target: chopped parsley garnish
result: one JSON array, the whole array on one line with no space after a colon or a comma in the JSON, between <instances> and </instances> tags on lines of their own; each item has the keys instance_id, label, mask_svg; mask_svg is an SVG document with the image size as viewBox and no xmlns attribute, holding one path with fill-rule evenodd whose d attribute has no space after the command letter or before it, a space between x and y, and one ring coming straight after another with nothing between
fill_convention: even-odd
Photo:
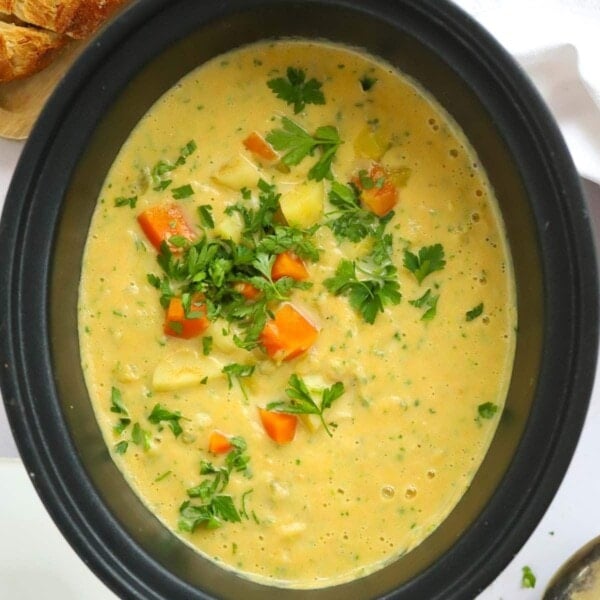
<instances>
[{"instance_id":1,"label":"chopped parsley garnish","mask_svg":"<svg viewBox=\"0 0 600 600\"><path fill-rule=\"evenodd\" d=\"M186 163L186 159L197 150L197 146L196 144L192 139L180 150L180 154L174 163L165 160L161 160L156 163L150 172L150 177L153 189L156 191L161 191L167 188L172 183L172 179L169 178L171 171Z\"/></svg>"},{"instance_id":2,"label":"chopped parsley garnish","mask_svg":"<svg viewBox=\"0 0 600 600\"><path fill-rule=\"evenodd\" d=\"M524 566L522 569L521 587L526 588L534 588L536 584L536 577L529 566Z\"/></svg>"},{"instance_id":3,"label":"chopped parsley garnish","mask_svg":"<svg viewBox=\"0 0 600 600\"><path fill-rule=\"evenodd\" d=\"M316 129L315 134L311 135L288 117L281 117L282 129L275 129L268 133L266 138L275 150L284 152L280 162L289 167L299 164L306 156L313 156L317 149L321 150L320 157L308 172L308 178L318 181L325 179L332 179L331 165L338 148L342 142L337 129L332 126L323 126Z\"/></svg>"},{"instance_id":4,"label":"chopped parsley garnish","mask_svg":"<svg viewBox=\"0 0 600 600\"><path fill-rule=\"evenodd\" d=\"M143 429L137 421L133 426L131 433L131 442L143 448L144 452L150 449L150 445L151 433Z\"/></svg>"},{"instance_id":5,"label":"chopped parsley garnish","mask_svg":"<svg viewBox=\"0 0 600 600\"><path fill-rule=\"evenodd\" d=\"M359 81L360 81L361 87L363 91L370 91L378 80L378 79L367 75L363 75L365 76L361 77Z\"/></svg>"},{"instance_id":6,"label":"chopped parsley garnish","mask_svg":"<svg viewBox=\"0 0 600 600\"><path fill-rule=\"evenodd\" d=\"M491 402L486 402L478 406L478 413L481 418L488 419L492 419L498 411L498 406Z\"/></svg>"},{"instance_id":7,"label":"chopped parsley garnish","mask_svg":"<svg viewBox=\"0 0 600 600\"><path fill-rule=\"evenodd\" d=\"M156 477L154 481L157 482L163 481L165 479L170 475L172 474L172 470L168 470Z\"/></svg>"},{"instance_id":8,"label":"chopped parsley garnish","mask_svg":"<svg viewBox=\"0 0 600 600\"><path fill-rule=\"evenodd\" d=\"M111 389L111 406L110 411L114 413L128 415L128 412L123 402L122 397L121 391L117 388L113 386Z\"/></svg>"},{"instance_id":9,"label":"chopped parsley garnish","mask_svg":"<svg viewBox=\"0 0 600 600\"><path fill-rule=\"evenodd\" d=\"M392 242L392 235L383 233L384 223L378 229L374 238L373 251L367 256L355 261L344 259L339 263L334 276L325 280L324 285L334 295L347 295L351 306L370 324L374 323L378 313L383 312L386 305L398 304L401 300L401 295L397 275L397 269L391 260Z\"/></svg>"},{"instance_id":10,"label":"chopped parsley garnish","mask_svg":"<svg viewBox=\"0 0 600 600\"><path fill-rule=\"evenodd\" d=\"M444 255L444 250L441 244L422 247L416 255L407 250L404 251L404 266L415 275L419 284L431 273L443 269L446 263Z\"/></svg>"},{"instance_id":11,"label":"chopped parsley garnish","mask_svg":"<svg viewBox=\"0 0 600 600\"><path fill-rule=\"evenodd\" d=\"M325 104L325 98L323 92L321 91L322 83L313 78L306 81L306 74L304 70L292 67L288 67L286 72L287 78L281 77L272 79L267 82L268 87L275 93L277 97L283 100L289 105L293 105L295 114L299 113L304 109L306 104L310 104L321 105Z\"/></svg>"},{"instance_id":12,"label":"chopped parsley garnish","mask_svg":"<svg viewBox=\"0 0 600 600\"><path fill-rule=\"evenodd\" d=\"M414 300L410 300L409 303L417 308L424 308L426 309L422 316L421 315L421 320L427 321L431 320L435 317L437 308L437 303L440 295L433 295L430 288L419 298Z\"/></svg>"},{"instance_id":13,"label":"chopped parsley garnish","mask_svg":"<svg viewBox=\"0 0 600 600\"><path fill-rule=\"evenodd\" d=\"M187 490L189 498L197 500L201 503L193 504L191 500L187 500L181 505L179 510L180 516L178 526L181 531L192 532L201 526L211 529L218 528L226 522L240 522L242 517L248 518L245 506L246 492L242 498L242 509L238 510L231 496L223 493L228 484L232 473L239 472L247 477L251 476L248 464L250 459L246 452L247 446L245 440L237 435L229 439L233 447L225 458L224 465L219 467L214 466L211 462L201 461L200 474L206 477L196 486Z\"/></svg>"},{"instance_id":14,"label":"chopped parsley garnish","mask_svg":"<svg viewBox=\"0 0 600 600\"><path fill-rule=\"evenodd\" d=\"M229 387L231 389L233 385L233 379L235 378L239 385L245 400L248 401L248 397L245 389L242 383L241 379L252 375L255 369L255 365L245 365L236 363L232 363L223 367L222 372L225 373L228 379Z\"/></svg>"},{"instance_id":15,"label":"chopped parsley garnish","mask_svg":"<svg viewBox=\"0 0 600 600\"><path fill-rule=\"evenodd\" d=\"M121 393L119 389L113 386L111 389L111 406L110 411L117 414L121 415L117 424L113 427L113 431L120 436L131 423L128 412L123 402ZM125 449L118 453L123 453L126 449L126 443L125 445Z\"/></svg>"},{"instance_id":16,"label":"chopped parsley garnish","mask_svg":"<svg viewBox=\"0 0 600 600\"><path fill-rule=\"evenodd\" d=\"M202 338L202 342L203 356L207 356L211 354L213 344L213 340L212 336L203 336Z\"/></svg>"},{"instance_id":17,"label":"chopped parsley garnish","mask_svg":"<svg viewBox=\"0 0 600 600\"><path fill-rule=\"evenodd\" d=\"M136 194L136 196L126 197L120 196L114 199L114 203L115 207L129 206L131 209L135 208L137 203L138 198Z\"/></svg>"},{"instance_id":18,"label":"chopped parsley garnish","mask_svg":"<svg viewBox=\"0 0 600 600\"><path fill-rule=\"evenodd\" d=\"M122 455L127 451L128 447L128 442L126 441L120 441L114 446L114 450L117 454Z\"/></svg>"},{"instance_id":19,"label":"chopped parsley garnish","mask_svg":"<svg viewBox=\"0 0 600 600\"><path fill-rule=\"evenodd\" d=\"M483 312L484 306L483 302L482 302L470 310L465 313L466 321L471 321L475 319L480 316Z\"/></svg>"},{"instance_id":20,"label":"chopped parsley garnish","mask_svg":"<svg viewBox=\"0 0 600 600\"><path fill-rule=\"evenodd\" d=\"M198 213L202 226L209 229L214 229L215 225L214 220L212 214L213 209L211 205L202 205L198 207Z\"/></svg>"},{"instance_id":21,"label":"chopped parsley garnish","mask_svg":"<svg viewBox=\"0 0 600 600\"><path fill-rule=\"evenodd\" d=\"M165 421L172 431L175 437L178 437L183 431L179 421L183 418L179 411L172 412L159 404L156 404L148 417L149 422L155 425L160 425Z\"/></svg>"},{"instance_id":22,"label":"chopped parsley garnish","mask_svg":"<svg viewBox=\"0 0 600 600\"><path fill-rule=\"evenodd\" d=\"M188 198L194 194L193 187L189 184L187 184L171 190L172 196L176 200Z\"/></svg>"},{"instance_id":23,"label":"chopped parsley garnish","mask_svg":"<svg viewBox=\"0 0 600 600\"><path fill-rule=\"evenodd\" d=\"M333 180L328 196L330 203L337 209L327 214L329 218L327 225L338 239L347 239L353 242L358 242L376 231L382 221L374 213L361 207L357 189L352 185L345 185ZM385 220L389 220L386 214Z\"/></svg>"},{"instance_id":24,"label":"chopped parsley garnish","mask_svg":"<svg viewBox=\"0 0 600 600\"><path fill-rule=\"evenodd\" d=\"M182 237L180 246L175 235L161 245L157 260L163 272L162 278L152 273L147 275L148 282L160 292L160 302L164 308L168 307L171 297L181 297L187 319L193 317L191 298L200 293L206 306L206 317L212 321L222 317L233 326L233 338L236 344L242 348L251 349L257 346L260 333L269 315L268 307L273 303L288 299L291 291L296 288L304 289L310 287L310 283L286 277L273 281L271 277L271 269L277 254L289 250L306 260L318 260L319 253L311 239L314 229L299 229L278 224L274 218L279 209L279 195L274 187L261 179L258 183L258 206L251 200L242 199L225 211L229 214L236 212L241 216L243 225L242 238L238 243L228 239L214 239L204 235L195 244ZM241 282L248 282L262 293L256 300L248 301L235 287ZM170 246L181 247L181 252L173 253Z\"/></svg>"},{"instance_id":25,"label":"chopped parsley garnish","mask_svg":"<svg viewBox=\"0 0 600 600\"><path fill-rule=\"evenodd\" d=\"M288 387L285 391L289 399L288 401L272 402L267 405L267 410L295 414L313 414L318 415L328 435L331 437L332 434L324 418L323 414L326 409L330 408L334 401L341 397L345 391L343 383L339 381L335 383L330 387L322 390L320 403L315 402L303 379L293 373L288 380Z\"/></svg>"}]
</instances>

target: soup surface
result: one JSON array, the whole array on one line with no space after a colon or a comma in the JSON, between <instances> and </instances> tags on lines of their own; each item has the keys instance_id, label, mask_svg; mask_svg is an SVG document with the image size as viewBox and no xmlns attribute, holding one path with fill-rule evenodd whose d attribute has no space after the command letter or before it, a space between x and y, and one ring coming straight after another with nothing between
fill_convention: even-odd
<instances>
[{"instance_id":1,"label":"soup surface","mask_svg":"<svg viewBox=\"0 0 600 600\"><path fill-rule=\"evenodd\" d=\"M516 320L515 295L510 255L493 191L468 141L440 106L413 81L365 53L333 44L288 40L248 46L216 58L188 75L156 102L128 138L108 174L91 224L81 279L79 321L82 362L96 416L115 461L135 491L160 520L207 557L239 573L270 584L304 588L327 586L363 576L414 548L440 524L464 494L486 452L501 414L512 368Z\"/></svg>"}]
</instances>

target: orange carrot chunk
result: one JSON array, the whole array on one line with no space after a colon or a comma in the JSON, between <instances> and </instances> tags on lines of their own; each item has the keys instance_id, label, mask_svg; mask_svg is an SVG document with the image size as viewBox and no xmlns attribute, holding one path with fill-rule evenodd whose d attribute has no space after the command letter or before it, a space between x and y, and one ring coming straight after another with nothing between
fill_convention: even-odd
<instances>
[{"instance_id":1,"label":"orange carrot chunk","mask_svg":"<svg viewBox=\"0 0 600 600\"><path fill-rule=\"evenodd\" d=\"M186 219L182 209L175 204L170 204L161 204L150 207L138 215L138 222L149 241L159 250L163 241L168 241L171 236L180 236L193 241L194 234Z\"/></svg>"},{"instance_id":2,"label":"orange carrot chunk","mask_svg":"<svg viewBox=\"0 0 600 600\"><path fill-rule=\"evenodd\" d=\"M229 452L233 447L230 441L229 437L219 431L215 430L211 432L209 438L208 449L210 453L216 454L220 454Z\"/></svg>"},{"instance_id":3,"label":"orange carrot chunk","mask_svg":"<svg viewBox=\"0 0 600 600\"><path fill-rule=\"evenodd\" d=\"M319 335L316 327L301 314L291 305L291 304L285 303L275 312L274 318L266 323L260 335L260 340L268 355L275 360L289 361L307 351L314 343Z\"/></svg>"},{"instance_id":4,"label":"orange carrot chunk","mask_svg":"<svg viewBox=\"0 0 600 600\"><path fill-rule=\"evenodd\" d=\"M300 281L305 280L310 276L303 261L292 252L287 251L277 255L272 267L271 276L274 281L286 276L290 277L295 280Z\"/></svg>"},{"instance_id":5,"label":"orange carrot chunk","mask_svg":"<svg viewBox=\"0 0 600 600\"><path fill-rule=\"evenodd\" d=\"M259 157L269 161L273 161L277 159L278 155L266 140L261 135L254 131L245 139L242 141L247 150Z\"/></svg>"},{"instance_id":6,"label":"orange carrot chunk","mask_svg":"<svg viewBox=\"0 0 600 600\"><path fill-rule=\"evenodd\" d=\"M279 444L289 443L294 439L298 420L296 416L288 413L273 412L259 407L259 413L262 424L266 432L270 438Z\"/></svg>"},{"instance_id":7,"label":"orange carrot chunk","mask_svg":"<svg viewBox=\"0 0 600 600\"><path fill-rule=\"evenodd\" d=\"M192 299L189 313L198 313L198 317L186 316L182 300L177 297L171 298L167 308L165 321L163 330L166 335L187 339L193 338L202 334L208 327L210 323L206 315L206 308L201 296L199 295Z\"/></svg>"},{"instance_id":8,"label":"orange carrot chunk","mask_svg":"<svg viewBox=\"0 0 600 600\"><path fill-rule=\"evenodd\" d=\"M361 200L364 206L369 210L380 217L384 216L393 209L398 200L398 190L389 178L387 173L381 165L376 164L371 167L368 178L371 187L365 187L364 180L361 183L361 178L355 178L353 181L361 191Z\"/></svg>"},{"instance_id":9,"label":"orange carrot chunk","mask_svg":"<svg viewBox=\"0 0 600 600\"><path fill-rule=\"evenodd\" d=\"M237 282L234 286L235 290L248 300L253 300L257 298L260 294L260 290L251 284L247 282Z\"/></svg>"}]
</instances>

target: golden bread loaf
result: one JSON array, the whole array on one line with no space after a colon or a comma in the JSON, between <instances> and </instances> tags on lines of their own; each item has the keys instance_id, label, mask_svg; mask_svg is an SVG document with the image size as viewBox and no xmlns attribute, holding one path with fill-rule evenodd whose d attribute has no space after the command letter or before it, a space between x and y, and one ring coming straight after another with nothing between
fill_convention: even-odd
<instances>
[{"instance_id":1,"label":"golden bread loaf","mask_svg":"<svg viewBox=\"0 0 600 600\"><path fill-rule=\"evenodd\" d=\"M29 76L45 67L52 59L55 53L68 42L68 38L83 39L88 37L118 8L128 0L0 0L0 83Z\"/></svg>"},{"instance_id":2,"label":"golden bread loaf","mask_svg":"<svg viewBox=\"0 0 600 600\"><path fill-rule=\"evenodd\" d=\"M6 22L0 21L0 82L4 82L25 77L42 69L51 61L56 51L64 46L67 40L64 36L51 32L30 27L26 27Z\"/></svg>"}]
</instances>

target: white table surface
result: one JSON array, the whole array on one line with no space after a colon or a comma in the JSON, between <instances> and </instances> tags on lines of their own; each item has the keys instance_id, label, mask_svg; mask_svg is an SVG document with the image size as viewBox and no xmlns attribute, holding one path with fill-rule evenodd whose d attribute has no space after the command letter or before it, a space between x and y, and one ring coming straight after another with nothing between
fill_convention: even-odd
<instances>
[{"instance_id":1,"label":"white table surface","mask_svg":"<svg viewBox=\"0 0 600 600\"><path fill-rule=\"evenodd\" d=\"M20 461L8 426L3 405L0 401L0 600L32 600L42 596L45 600L110 600L116 598L88 569L70 548L46 513L32 486ZM498 578L476 600L532 600L541 598L545 586L555 571L575 550L600 533L600 479L597 465L600 451L600 379L596 370L596 382L584 430L568 472L551 506L530 539ZM600 88L600 0L457 0L459 4L474 16L512 52L520 55L553 45L568 43L575 45L579 54L581 73L597 94ZM0 209L3 205L8 185L23 144L0 139ZM592 150L578 158L578 164L600 171L600 155ZM537 577L535 589L521 588L521 570L524 565L530 566ZM600 197L589 206L600 241Z\"/></svg>"}]
</instances>

